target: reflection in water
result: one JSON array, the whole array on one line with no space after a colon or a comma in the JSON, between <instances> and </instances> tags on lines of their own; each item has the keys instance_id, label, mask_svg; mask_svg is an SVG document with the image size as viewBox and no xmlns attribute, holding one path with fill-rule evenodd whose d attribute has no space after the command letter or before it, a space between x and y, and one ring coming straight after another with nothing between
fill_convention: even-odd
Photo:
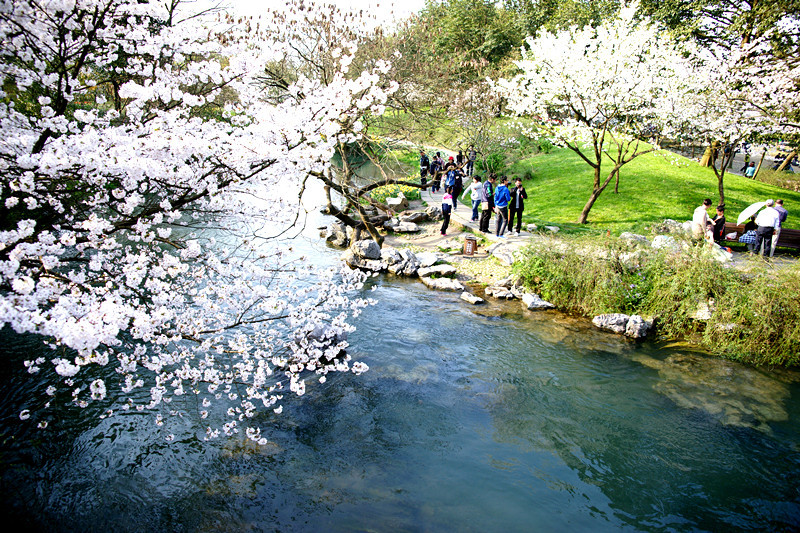
<instances>
[{"instance_id":1,"label":"reflection in water","mask_svg":"<svg viewBox=\"0 0 800 533\"><path fill-rule=\"evenodd\" d=\"M67 409L63 423L44 438L16 421L20 396L42 392L18 370L21 347L0 342L6 360L4 396L0 399L3 436L0 475L5 515L26 518L30 527L50 530L179 531L560 531L797 529L800 525L800 497L797 491L800 402L792 372L773 375L678 349L636 342L595 330L584 320L555 313L528 313L517 301L468 307L454 295L429 291L417 283L388 277L375 279L378 305L365 311L351 340L353 356L371 365L365 376L335 375L324 384L312 383L304 398L287 398L282 416L258 415L271 444L261 448L237 438L205 444L190 421L168 428L177 441L167 444L149 416L133 414L102 421Z\"/></svg>"}]
</instances>

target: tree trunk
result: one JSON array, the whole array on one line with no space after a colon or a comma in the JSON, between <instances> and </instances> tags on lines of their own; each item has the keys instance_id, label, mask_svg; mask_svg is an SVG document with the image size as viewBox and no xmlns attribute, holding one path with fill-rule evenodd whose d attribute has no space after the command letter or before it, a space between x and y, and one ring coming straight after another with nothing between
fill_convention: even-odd
<instances>
[{"instance_id":1,"label":"tree trunk","mask_svg":"<svg viewBox=\"0 0 800 533\"><path fill-rule=\"evenodd\" d=\"M756 180L755 179L762 165L766 155L766 150L764 150L757 166L754 174L752 179Z\"/></svg>"},{"instance_id":2,"label":"tree trunk","mask_svg":"<svg viewBox=\"0 0 800 533\"><path fill-rule=\"evenodd\" d=\"M604 188L598 188L600 189L595 189L587 202L584 207L578 220L578 223L582 224L586 224L588 219L588 215L595 202L602 192Z\"/></svg>"},{"instance_id":3,"label":"tree trunk","mask_svg":"<svg viewBox=\"0 0 800 533\"><path fill-rule=\"evenodd\" d=\"M782 171L788 166L795 156L797 156L797 151L793 151L787 156L778 168L777 170L778 172Z\"/></svg>"},{"instance_id":4,"label":"tree trunk","mask_svg":"<svg viewBox=\"0 0 800 533\"><path fill-rule=\"evenodd\" d=\"M608 185L618 171L620 166L615 167L601 185L600 182L600 173L601 169L599 165L594 168L594 185L592 194L584 207L578 220L578 223L582 224L586 224L588 219L588 215L594 203Z\"/></svg>"},{"instance_id":5,"label":"tree trunk","mask_svg":"<svg viewBox=\"0 0 800 533\"><path fill-rule=\"evenodd\" d=\"M619 193L619 187L620 173L618 170L616 173L616 178L615 182L614 193L617 194Z\"/></svg>"}]
</instances>

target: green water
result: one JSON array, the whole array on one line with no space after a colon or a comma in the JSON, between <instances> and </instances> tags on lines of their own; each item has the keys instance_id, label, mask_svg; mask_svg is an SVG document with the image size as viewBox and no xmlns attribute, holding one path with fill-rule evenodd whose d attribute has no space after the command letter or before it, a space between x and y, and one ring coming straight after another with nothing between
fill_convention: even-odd
<instances>
[{"instance_id":1,"label":"green water","mask_svg":"<svg viewBox=\"0 0 800 533\"><path fill-rule=\"evenodd\" d=\"M205 443L190 421L166 429L179 437L168 444L149 416L134 413L100 421L89 412L64 411L64 419L45 433L25 427L16 417L24 395L41 393L42 386L21 375L20 360L40 348L35 339L0 333L6 364L2 370L0 473L3 515L31 530L66 531L676 531L797 530L800 526L799 458L800 392L795 373L768 373L713 359L678 346L635 343L593 330L586 322L555 313L529 314L519 303L471 307L451 295L429 291L419 283L381 277L374 280L377 305L364 312L351 339L353 355L371 366L365 376L334 376L324 385L311 385L306 396L287 402L283 415L263 414L260 421L271 444L257 449L236 439Z\"/></svg>"}]
</instances>

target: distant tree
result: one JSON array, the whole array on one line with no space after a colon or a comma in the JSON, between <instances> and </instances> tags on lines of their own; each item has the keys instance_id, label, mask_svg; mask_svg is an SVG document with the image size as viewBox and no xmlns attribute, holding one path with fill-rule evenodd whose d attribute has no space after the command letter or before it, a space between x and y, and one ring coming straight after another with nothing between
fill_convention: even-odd
<instances>
[{"instance_id":1,"label":"distant tree","mask_svg":"<svg viewBox=\"0 0 800 533\"><path fill-rule=\"evenodd\" d=\"M572 150L594 170L591 193L577 221L586 224L590 210L601 194L623 166L635 158L657 149L660 138L683 117L684 110L669 105L671 96L683 92L689 67L682 52L670 38L647 20L637 21L634 17L634 8L628 8L612 19L607 19L595 28L571 29L554 33L544 32L527 41L528 49L523 51L523 59L517 63L522 73L511 79L500 80L498 85L508 99L509 108L541 122L541 128L551 136L554 142ZM604 175L605 162L610 165L610 171Z\"/></svg>"},{"instance_id":2,"label":"distant tree","mask_svg":"<svg viewBox=\"0 0 800 533\"><path fill-rule=\"evenodd\" d=\"M620 8L620 0L504 0L503 4L506 9L514 14L516 25L524 37L534 35L541 29L555 31L572 27L596 26L605 19L614 16Z\"/></svg>"}]
</instances>

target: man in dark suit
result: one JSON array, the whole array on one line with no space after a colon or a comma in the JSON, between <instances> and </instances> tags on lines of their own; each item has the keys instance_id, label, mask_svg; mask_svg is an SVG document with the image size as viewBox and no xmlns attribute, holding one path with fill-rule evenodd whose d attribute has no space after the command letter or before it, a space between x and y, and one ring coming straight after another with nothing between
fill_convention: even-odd
<instances>
[{"instance_id":1,"label":"man in dark suit","mask_svg":"<svg viewBox=\"0 0 800 533\"><path fill-rule=\"evenodd\" d=\"M510 211L508 227L511 232L512 230L515 214L517 218L516 229L515 233L518 237L520 235L522 220L522 215L524 208L524 200L528 198L527 194L522 184L521 178L515 178L515 187L511 191L511 201L509 204L509 213Z\"/></svg>"}]
</instances>

